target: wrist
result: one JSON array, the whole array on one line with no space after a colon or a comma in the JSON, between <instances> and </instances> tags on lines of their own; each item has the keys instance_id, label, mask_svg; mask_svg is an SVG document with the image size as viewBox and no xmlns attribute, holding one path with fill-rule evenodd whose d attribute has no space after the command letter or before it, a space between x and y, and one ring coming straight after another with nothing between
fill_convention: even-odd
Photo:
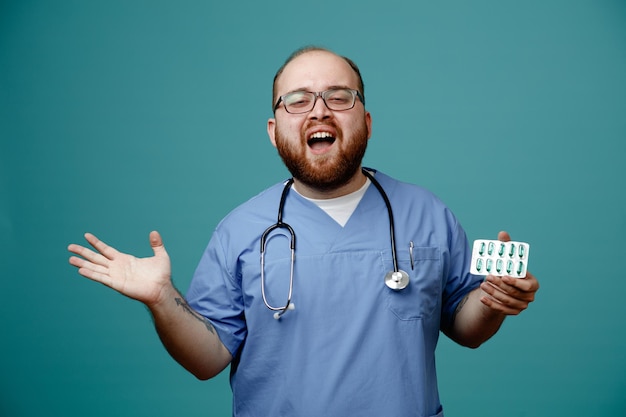
<instances>
[{"instance_id":1,"label":"wrist","mask_svg":"<svg viewBox=\"0 0 626 417\"><path fill-rule=\"evenodd\" d=\"M157 294L152 302L146 303L147 306L153 314L157 313L171 305L175 305L176 298L182 298L182 296L178 290L176 289L171 281L169 281L161 286Z\"/></svg>"}]
</instances>

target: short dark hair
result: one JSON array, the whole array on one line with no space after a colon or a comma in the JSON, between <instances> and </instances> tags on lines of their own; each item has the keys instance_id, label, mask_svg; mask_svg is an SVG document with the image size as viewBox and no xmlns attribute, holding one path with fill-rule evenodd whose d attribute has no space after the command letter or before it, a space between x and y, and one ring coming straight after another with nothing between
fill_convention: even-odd
<instances>
[{"instance_id":1,"label":"short dark hair","mask_svg":"<svg viewBox=\"0 0 626 417\"><path fill-rule=\"evenodd\" d=\"M276 97L276 83L278 79L283 72L286 66L292 61L299 56L309 52L318 51L328 52L338 56L346 61L357 75L358 79L358 85L357 87L363 98L363 105L365 102L364 83L359 69L354 61L347 57L339 55L329 49L322 47L312 45L314 46L306 46L298 49L292 53L278 70L275 75L273 81L272 108L274 109Z\"/></svg>"}]
</instances>

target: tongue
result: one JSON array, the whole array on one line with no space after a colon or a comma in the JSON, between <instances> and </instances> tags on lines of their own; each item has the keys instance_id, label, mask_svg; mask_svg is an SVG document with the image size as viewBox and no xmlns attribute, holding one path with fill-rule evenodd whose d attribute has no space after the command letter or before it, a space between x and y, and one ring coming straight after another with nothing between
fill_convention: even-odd
<instances>
[{"instance_id":1,"label":"tongue","mask_svg":"<svg viewBox=\"0 0 626 417\"><path fill-rule=\"evenodd\" d=\"M316 140L310 141L309 146L311 150L319 152L331 147L334 142L335 141L330 139L328 140Z\"/></svg>"},{"instance_id":2,"label":"tongue","mask_svg":"<svg viewBox=\"0 0 626 417\"><path fill-rule=\"evenodd\" d=\"M322 150L327 148L331 146L332 144L332 142L320 141L318 141L311 144L310 147L313 150Z\"/></svg>"}]
</instances>

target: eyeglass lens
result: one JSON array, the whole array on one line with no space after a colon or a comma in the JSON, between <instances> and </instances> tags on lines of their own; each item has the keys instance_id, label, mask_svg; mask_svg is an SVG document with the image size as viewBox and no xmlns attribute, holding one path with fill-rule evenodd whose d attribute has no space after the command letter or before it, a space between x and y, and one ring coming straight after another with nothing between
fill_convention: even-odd
<instances>
[{"instance_id":1,"label":"eyeglass lens","mask_svg":"<svg viewBox=\"0 0 626 417\"><path fill-rule=\"evenodd\" d=\"M349 89L333 89L319 93L326 105L329 109L338 111L351 109L354 106L356 98L356 92ZM312 92L302 91L296 91L283 96L283 100L286 110L290 113L303 113L312 110L315 104L318 94Z\"/></svg>"}]
</instances>

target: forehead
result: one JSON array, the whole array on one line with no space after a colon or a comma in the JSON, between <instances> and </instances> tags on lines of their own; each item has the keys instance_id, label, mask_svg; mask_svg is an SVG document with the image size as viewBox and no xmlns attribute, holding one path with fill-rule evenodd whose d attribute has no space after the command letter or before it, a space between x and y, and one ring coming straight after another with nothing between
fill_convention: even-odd
<instances>
[{"instance_id":1,"label":"forehead","mask_svg":"<svg viewBox=\"0 0 626 417\"><path fill-rule=\"evenodd\" d=\"M341 57L326 51L312 51L303 54L292 60L284 69L277 81L277 94L281 95L290 91L302 89L314 91L320 91L333 86L342 86L349 87L354 89L358 89L358 76L346 61Z\"/></svg>"}]
</instances>

